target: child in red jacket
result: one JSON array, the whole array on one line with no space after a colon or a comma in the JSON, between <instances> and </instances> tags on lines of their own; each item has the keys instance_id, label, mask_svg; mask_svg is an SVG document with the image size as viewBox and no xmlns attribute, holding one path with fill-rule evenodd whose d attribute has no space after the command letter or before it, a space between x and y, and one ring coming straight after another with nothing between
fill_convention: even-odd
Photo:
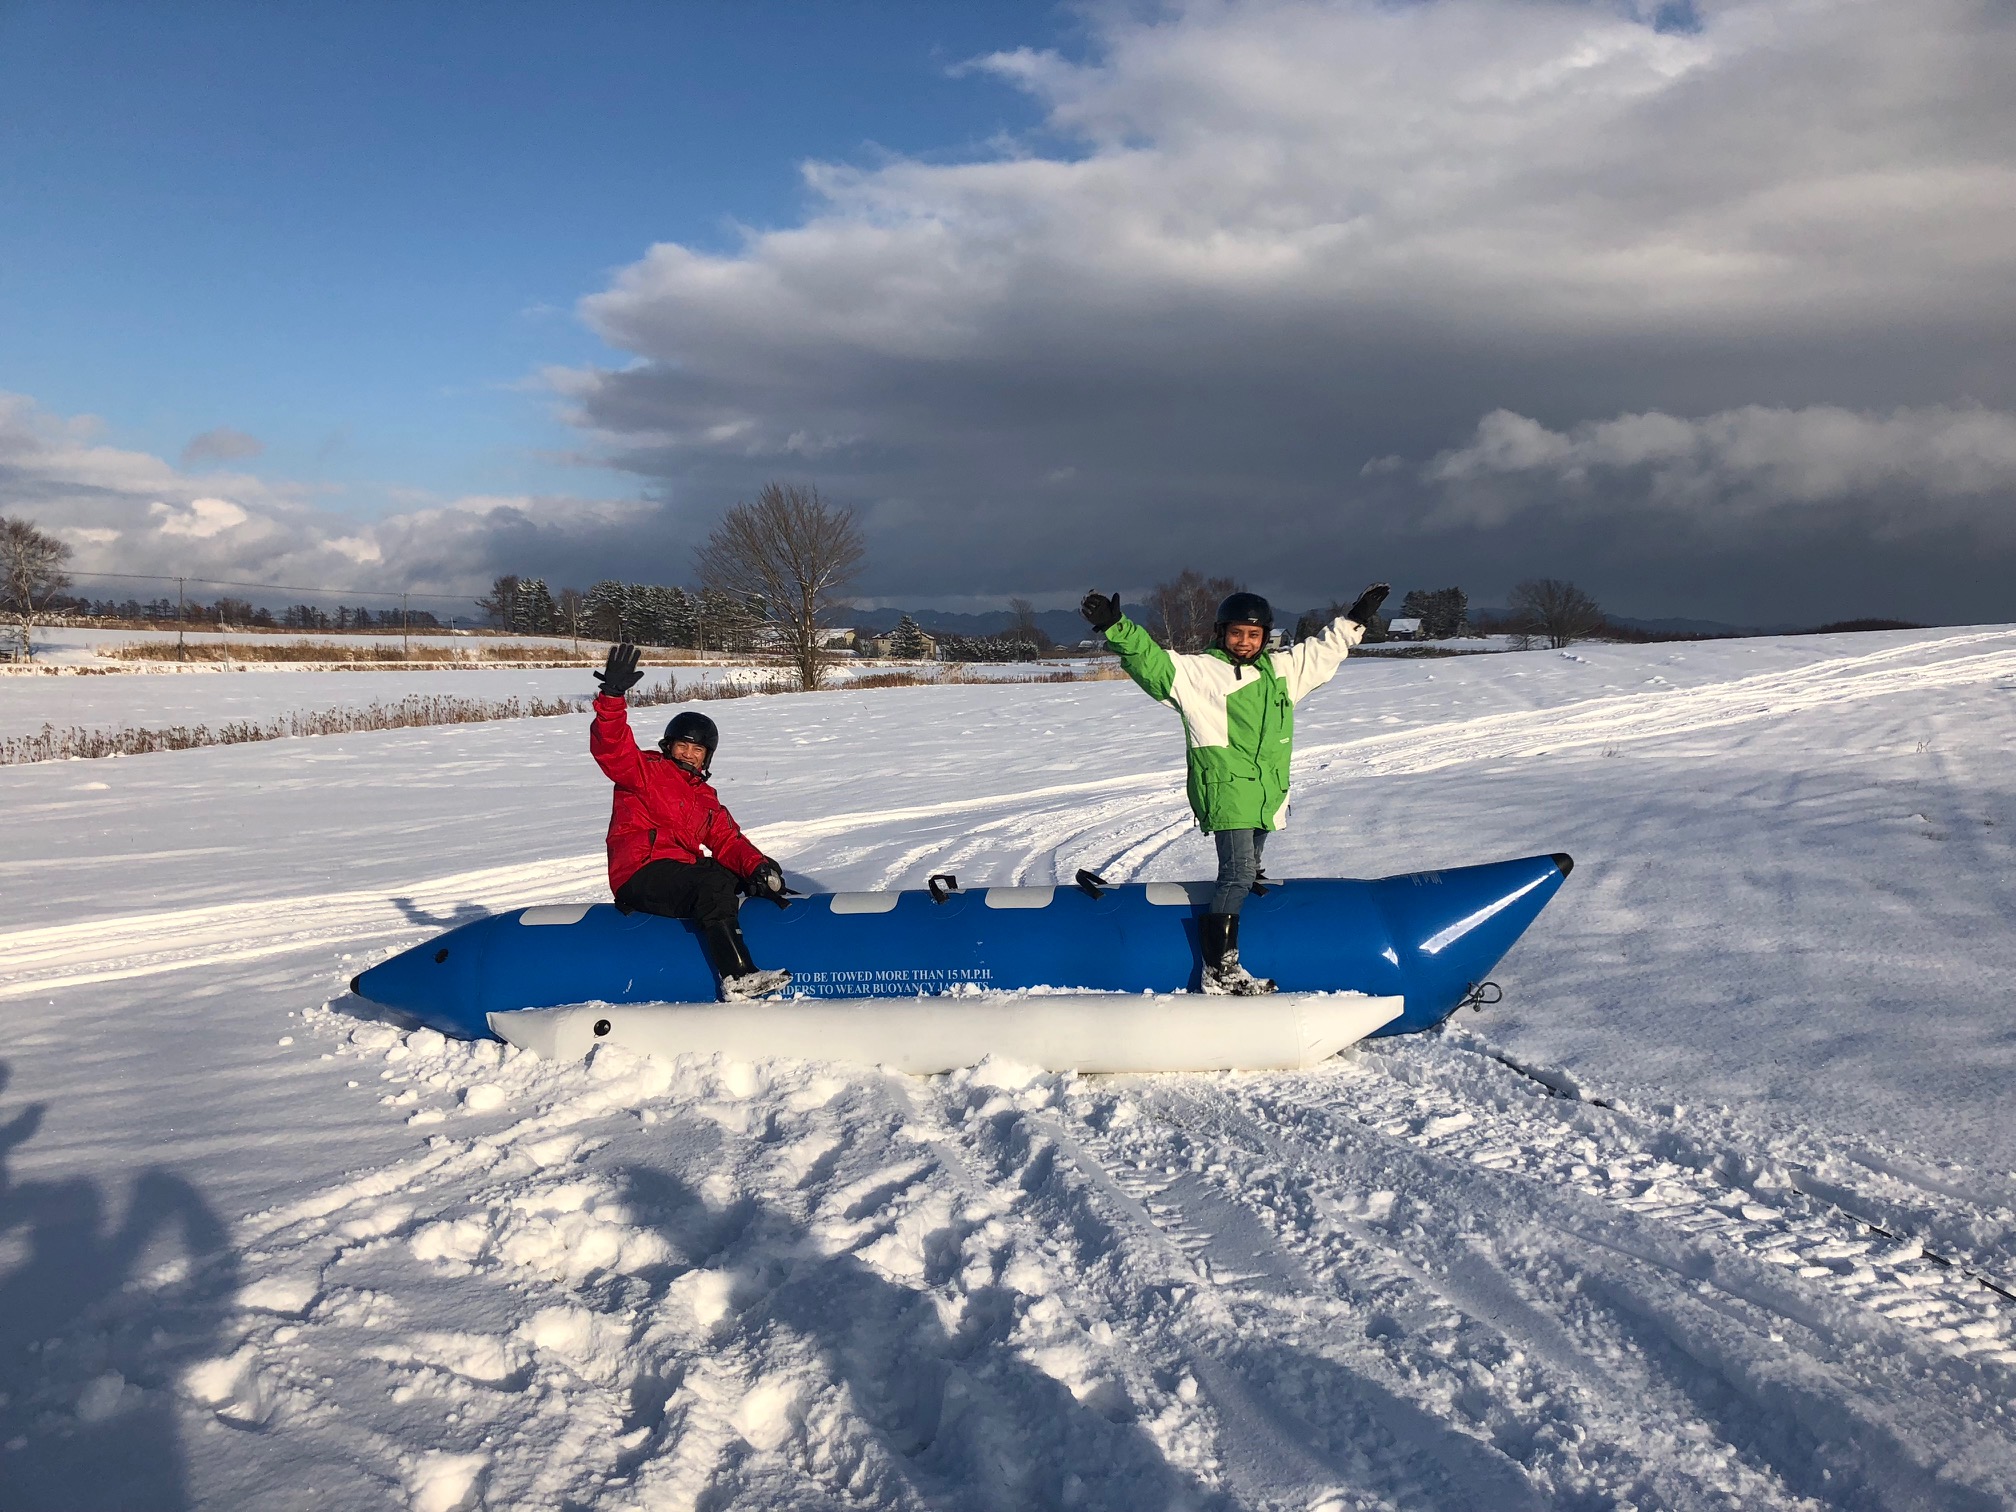
<instances>
[{"instance_id":1,"label":"child in red jacket","mask_svg":"<svg viewBox=\"0 0 2016 1512\"><path fill-rule=\"evenodd\" d=\"M638 648L625 642L612 649L600 675L590 739L591 754L615 786L607 843L610 883L618 909L698 921L726 1001L763 997L789 985L789 971L756 969L738 923L738 887L784 906L787 893L781 867L750 844L706 780L719 740L713 720L695 711L680 712L668 725L657 752L639 751L629 724L624 693L640 679Z\"/></svg>"}]
</instances>

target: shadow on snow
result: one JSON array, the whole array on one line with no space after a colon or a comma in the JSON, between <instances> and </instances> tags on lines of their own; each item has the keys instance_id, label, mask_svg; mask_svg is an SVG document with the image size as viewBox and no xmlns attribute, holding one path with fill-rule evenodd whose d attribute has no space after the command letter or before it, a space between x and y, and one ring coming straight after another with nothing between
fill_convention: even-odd
<instances>
[{"instance_id":1,"label":"shadow on snow","mask_svg":"<svg viewBox=\"0 0 2016 1512\"><path fill-rule=\"evenodd\" d=\"M189 1182L155 1168L138 1177L120 1215L97 1184L85 1178L15 1182L7 1165L16 1148L36 1137L46 1106L36 1102L0 1122L0 1506L47 1512L118 1507L126 1512L171 1512L191 1505L176 1384L185 1368L218 1352L223 1319L237 1288L238 1267L223 1225ZM0 1062L0 1092L10 1073Z\"/></svg>"}]
</instances>

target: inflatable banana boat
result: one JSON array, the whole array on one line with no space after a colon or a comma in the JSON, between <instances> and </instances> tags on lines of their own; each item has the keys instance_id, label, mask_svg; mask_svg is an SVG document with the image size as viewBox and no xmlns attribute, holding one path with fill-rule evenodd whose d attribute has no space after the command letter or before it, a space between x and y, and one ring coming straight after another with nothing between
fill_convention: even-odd
<instances>
[{"instance_id":1,"label":"inflatable banana boat","mask_svg":"<svg viewBox=\"0 0 2016 1512\"><path fill-rule=\"evenodd\" d=\"M1258 1069L1313 1064L1359 1038L1428 1030L1469 999L1570 873L1571 857L1552 855L1374 880L1290 879L1263 882L1244 907L1240 946L1246 968L1279 984L1279 993L1247 999L1199 995L1198 923L1216 887L1210 882L1109 885L1088 872L1075 885L960 888L952 877L934 877L928 889L811 895L780 909L765 901L744 904L741 924L755 960L793 972L789 998L718 1005L715 979L694 924L581 903L514 910L462 926L360 973L352 991L456 1038L503 1038L548 1055L578 1054L605 1041L664 1053L709 1052L862 1061L925 1073L997 1055L1054 1070Z\"/></svg>"}]
</instances>

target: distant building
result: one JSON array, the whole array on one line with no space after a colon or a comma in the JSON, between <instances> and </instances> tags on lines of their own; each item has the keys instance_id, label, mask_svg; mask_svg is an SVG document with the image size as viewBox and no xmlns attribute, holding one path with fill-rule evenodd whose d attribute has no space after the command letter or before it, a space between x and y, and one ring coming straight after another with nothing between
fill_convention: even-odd
<instances>
[{"instance_id":1,"label":"distant building","mask_svg":"<svg viewBox=\"0 0 2016 1512\"><path fill-rule=\"evenodd\" d=\"M937 638L928 633L919 630L922 652L920 656L900 659L894 649L895 632L872 633L865 637L857 637L854 644L858 652L874 658L923 660L936 661L939 655Z\"/></svg>"},{"instance_id":2,"label":"distant building","mask_svg":"<svg viewBox=\"0 0 2016 1512\"><path fill-rule=\"evenodd\" d=\"M1387 634L1389 639L1404 640L1417 640L1422 638L1422 620L1416 616L1390 619L1387 625Z\"/></svg>"}]
</instances>

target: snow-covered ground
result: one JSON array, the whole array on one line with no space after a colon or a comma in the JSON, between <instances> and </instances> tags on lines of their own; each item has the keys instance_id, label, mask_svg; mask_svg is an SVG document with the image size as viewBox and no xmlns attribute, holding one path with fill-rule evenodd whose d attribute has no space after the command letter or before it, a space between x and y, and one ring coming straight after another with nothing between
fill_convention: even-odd
<instances>
[{"instance_id":1,"label":"snow-covered ground","mask_svg":"<svg viewBox=\"0 0 2016 1512\"><path fill-rule=\"evenodd\" d=\"M384 1025L342 988L357 968L482 909L599 895L606 792L570 716L0 769L0 1505L30 1507L567 1507L1992 1508L2016 1505L2016 1299L2016 1199L2016 928L2016 630L2002 628L1352 663L1302 710L1293 819L1267 857L1274 874L1378 874L1567 849L1576 873L1498 973L1507 1001L1442 1035L1373 1042L1311 1073L1073 1079L991 1065L929 1081L807 1063L550 1063ZM1124 682L795 694L716 705L725 798L808 885L877 888L951 869L968 882L1208 875L1208 843L1188 827L1175 722ZM51 700L155 687L169 678L40 680ZM51 722L153 722L134 707Z\"/></svg>"},{"instance_id":2,"label":"snow-covered ground","mask_svg":"<svg viewBox=\"0 0 2016 1512\"><path fill-rule=\"evenodd\" d=\"M161 632L58 630L51 632L47 657L39 655L36 667L0 667L0 738L34 733L46 725L92 729L149 728L266 720L292 713L393 703L417 695L497 701L593 696L595 666L527 667L497 664L410 671L395 663L366 663L339 669L275 662L189 664L115 661L98 651L111 637L135 641ZM1013 681L1112 662L1110 658L961 666L846 658L831 669L834 684L894 672ZM682 685L734 681L763 685L788 675L777 665L716 661L662 665L647 659L643 687L652 689L669 678ZM463 641L462 649L480 643L554 646L554 642ZM415 657L435 650L417 645ZM331 638L308 636L323 645ZM69 675L90 668L94 675Z\"/></svg>"}]
</instances>

